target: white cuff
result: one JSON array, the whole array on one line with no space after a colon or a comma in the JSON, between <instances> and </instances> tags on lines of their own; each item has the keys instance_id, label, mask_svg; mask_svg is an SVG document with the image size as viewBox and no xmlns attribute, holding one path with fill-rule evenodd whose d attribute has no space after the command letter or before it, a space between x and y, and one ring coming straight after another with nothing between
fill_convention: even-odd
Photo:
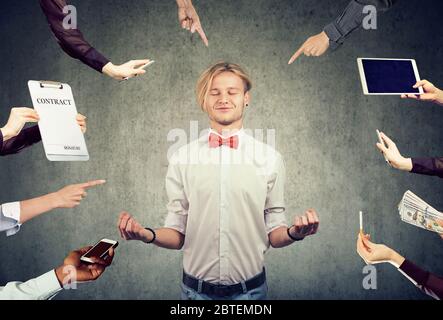
<instances>
[{"instance_id":1,"label":"white cuff","mask_svg":"<svg viewBox=\"0 0 443 320\"><path fill-rule=\"evenodd\" d=\"M265 223L266 229L267 234L278 228L283 226L288 227L286 220L285 208L283 207L275 207L277 208L273 208L265 209L264 216Z\"/></svg>"},{"instance_id":2,"label":"white cuff","mask_svg":"<svg viewBox=\"0 0 443 320\"><path fill-rule=\"evenodd\" d=\"M17 221L18 223L20 220L20 202L17 201L17 202L6 203L1 205L3 215L7 218L13 219Z\"/></svg>"},{"instance_id":3,"label":"white cuff","mask_svg":"<svg viewBox=\"0 0 443 320\"><path fill-rule=\"evenodd\" d=\"M173 212L169 212L169 213L166 218L165 222L164 227L167 228L173 229L185 235L186 233L187 219L187 215L184 215Z\"/></svg>"},{"instance_id":4,"label":"white cuff","mask_svg":"<svg viewBox=\"0 0 443 320\"><path fill-rule=\"evenodd\" d=\"M12 236L18 233L20 229L21 224L18 224L16 225L10 229L6 231L6 235L7 237Z\"/></svg>"},{"instance_id":5,"label":"white cuff","mask_svg":"<svg viewBox=\"0 0 443 320\"><path fill-rule=\"evenodd\" d=\"M20 219L20 202L10 202L12 203L7 203L3 204L0 206L1 212L0 214L5 218L13 220L14 221L8 221L6 225L8 226L6 232L6 236L11 236L17 233L20 229L21 224L19 223ZM5 229L2 226L1 229Z\"/></svg>"},{"instance_id":6,"label":"white cuff","mask_svg":"<svg viewBox=\"0 0 443 320\"><path fill-rule=\"evenodd\" d=\"M62 290L62 287L61 287L56 275L55 270L52 270L34 279L35 281L36 286L38 287L38 291L42 293L42 298L45 299L50 299L54 297L58 292Z\"/></svg>"}]
</instances>

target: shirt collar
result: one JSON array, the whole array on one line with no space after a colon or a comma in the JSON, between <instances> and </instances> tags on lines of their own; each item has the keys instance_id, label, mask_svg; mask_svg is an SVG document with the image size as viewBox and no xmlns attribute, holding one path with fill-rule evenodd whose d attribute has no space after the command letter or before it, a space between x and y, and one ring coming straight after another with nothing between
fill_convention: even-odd
<instances>
[{"instance_id":1,"label":"shirt collar","mask_svg":"<svg viewBox=\"0 0 443 320\"><path fill-rule=\"evenodd\" d=\"M244 133L244 129L242 126L242 128L229 135L225 136L221 135L216 131L211 128L209 129L208 136L208 138L210 134L213 133L224 139L228 138L232 136L237 135L239 136L239 138L243 137Z\"/></svg>"}]
</instances>

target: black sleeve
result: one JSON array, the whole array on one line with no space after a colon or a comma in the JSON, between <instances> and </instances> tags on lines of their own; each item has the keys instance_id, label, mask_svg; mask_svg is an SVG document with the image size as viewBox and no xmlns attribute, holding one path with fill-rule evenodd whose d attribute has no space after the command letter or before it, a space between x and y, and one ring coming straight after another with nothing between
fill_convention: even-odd
<instances>
[{"instance_id":1,"label":"black sleeve","mask_svg":"<svg viewBox=\"0 0 443 320\"><path fill-rule=\"evenodd\" d=\"M20 152L21 150L34 144L41 141L41 137L38 125L34 125L34 126L24 129L20 132L20 134L4 142L3 141L3 136L0 130L0 155L3 156Z\"/></svg>"},{"instance_id":2,"label":"black sleeve","mask_svg":"<svg viewBox=\"0 0 443 320\"><path fill-rule=\"evenodd\" d=\"M417 286L427 294L435 298L442 299L443 297L443 279L435 275L420 268L410 261L406 259L400 267L400 268L405 274L417 283Z\"/></svg>"},{"instance_id":3,"label":"black sleeve","mask_svg":"<svg viewBox=\"0 0 443 320\"><path fill-rule=\"evenodd\" d=\"M411 171L413 173L420 174L437 176L441 178L443 178L443 158L412 158L412 161L413 167Z\"/></svg>"},{"instance_id":4,"label":"black sleeve","mask_svg":"<svg viewBox=\"0 0 443 320\"><path fill-rule=\"evenodd\" d=\"M378 11L385 11L391 8L398 0L352 0L338 18L326 26L325 26L323 31L325 32L330 40L330 46L333 50L339 47L344 42L345 38L361 25L365 16L363 13L363 8L367 5L374 5Z\"/></svg>"},{"instance_id":5,"label":"black sleeve","mask_svg":"<svg viewBox=\"0 0 443 320\"><path fill-rule=\"evenodd\" d=\"M72 57L81 61L85 64L99 72L102 72L103 67L110 61L94 48L85 40L81 31L77 29L65 29L63 26L63 20L67 14L63 13L63 9L67 4L65 0L40 0L40 5L46 17L50 27L60 46L66 53Z\"/></svg>"}]
</instances>

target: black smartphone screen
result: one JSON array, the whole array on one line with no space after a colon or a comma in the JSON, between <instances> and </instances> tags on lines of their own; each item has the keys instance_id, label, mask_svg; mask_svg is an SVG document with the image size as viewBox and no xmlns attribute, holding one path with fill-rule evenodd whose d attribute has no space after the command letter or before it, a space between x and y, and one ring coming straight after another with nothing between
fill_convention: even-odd
<instances>
[{"instance_id":1,"label":"black smartphone screen","mask_svg":"<svg viewBox=\"0 0 443 320\"><path fill-rule=\"evenodd\" d=\"M86 254L85 257L89 258L94 257L99 258L110 249L113 245L112 243L105 242L101 241Z\"/></svg>"}]
</instances>

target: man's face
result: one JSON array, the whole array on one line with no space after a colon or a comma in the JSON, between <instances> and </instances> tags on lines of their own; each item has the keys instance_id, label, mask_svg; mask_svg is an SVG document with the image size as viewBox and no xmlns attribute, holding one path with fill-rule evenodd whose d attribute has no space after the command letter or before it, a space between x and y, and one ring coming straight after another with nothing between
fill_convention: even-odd
<instances>
[{"instance_id":1,"label":"man's face","mask_svg":"<svg viewBox=\"0 0 443 320\"><path fill-rule=\"evenodd\" d=\"M214 121L225 126L230 125L241 120L243 116L243 111L245 104L249 103L249 92L245 92L245 88L243 80L238 76L231 72L225 71L214 77L205 102L205 108L210 120Z\"/></svg>"}]
</instances>

